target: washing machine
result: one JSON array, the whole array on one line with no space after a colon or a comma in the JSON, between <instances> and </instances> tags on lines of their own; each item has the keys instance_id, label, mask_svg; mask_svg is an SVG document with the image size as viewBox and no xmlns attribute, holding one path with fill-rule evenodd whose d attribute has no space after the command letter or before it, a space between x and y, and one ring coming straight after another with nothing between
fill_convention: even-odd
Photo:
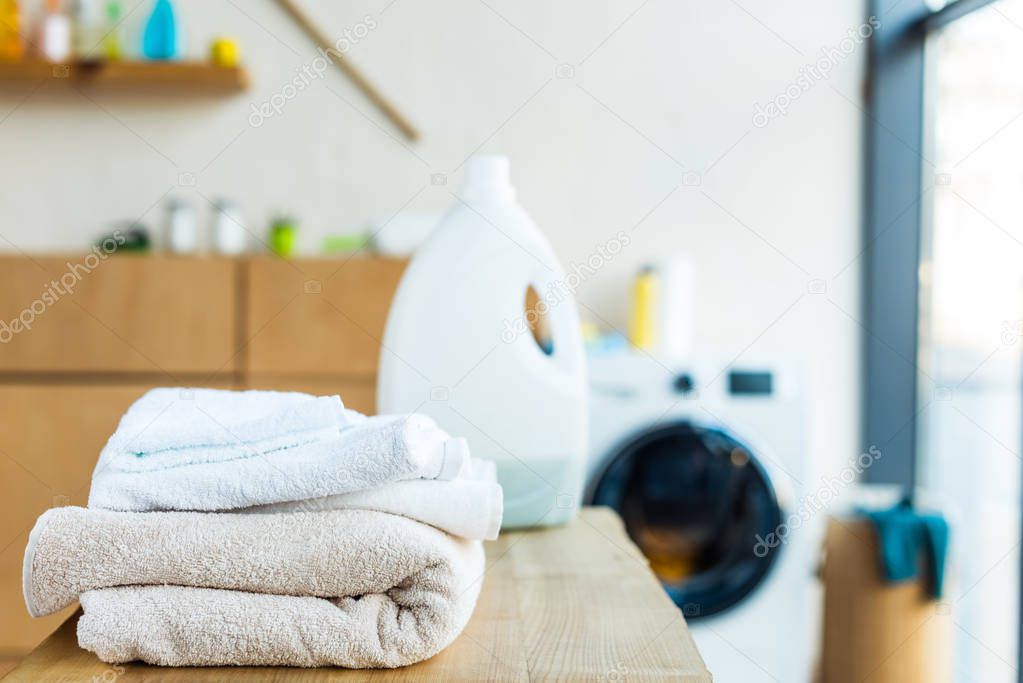
<instances>
[{"instance_id":1,"label":"washing machine","mask_svg":"<svg viewBox=\"0 0 1023 683\"><path fill-rule=\"evenodd\" d=\"M672 600L684 614L700 651L717 682L810 682L816 644L819 592L815 575L822 523L802 502L812 475L805 439L806 421L799 378L795 369L769 364L715 362L665 363L643 353L623 352L590 357L591 429L587 503L615 508Z\"/></svg>"}]
</instances>

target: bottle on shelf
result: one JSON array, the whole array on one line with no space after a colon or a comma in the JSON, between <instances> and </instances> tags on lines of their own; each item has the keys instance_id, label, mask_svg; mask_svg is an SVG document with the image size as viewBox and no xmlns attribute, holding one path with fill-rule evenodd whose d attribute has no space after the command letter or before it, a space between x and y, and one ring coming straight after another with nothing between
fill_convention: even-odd
<instances>
[{"instance_id":1,"label":"bottle on shelf","mask_svg":"<svg viewBox=\"0 0 1023 683\"><path fill-rule=\"evenodd\" d=\"M178 254L193 254L197 252L199 247L198 225L195 211L191 204L182 199L172 198L166 203L164 231L166 248L171 252Z\"/></svg>"},{"instance_id":2,"label":"bottle on shelf","mask_svg":"<svg viewBox=\"0 0 1023 683\"><path fill-rule=\"evenodd\" d=\"M25 45L21 32L21 15L18 0L0 0L0 60L7 61L18 61L24 57Z\"/></svg>"},{"instance_id":3,"label":"bottle on shelf","mask_svg":"<svg viewBox=\"0 0 1023 683\"><path fill-rule=\"evenodd\" d=\"M120 24L122 17L122 8L120 0L108 0L105 6L106 24L102 42L102 51L105 58L110 61L117 61L124 58L124 44L122 28Z\"/></svg>"},{"instance_id":4,"label":"bottle on shelf","mask_svg":"<svg viewBox=\"0 0 1023 683\"><path fill-rule=\"evenodd\" d=\"M296 249L298 237L298 226L296 221L289 216L281 215L274 219L271 225L270 232L269 245L273 253L281 257L287 258L293 256Z\"/></svg>"},{"instance_id":5,"label":"bottle on shelf","mask_svg":"<svg viewBox=\"0 0 1023 683\"><path fill-rule=\"evenodd\" d=\"M72 40L71 20L62 10L60 0L46 0L45 9L38 25L37 37L35 43L42 59L53 62L64 62L71 56Z\"/></svg>"},{"instance_id":6,"label":"bottle on shelf","mask_svg":"<svg viewBox=\"0 0 1023 683\"><path fill-rule=\"evenodd\" d=\"M144 57L154 60L168 60L176 58L178 54L179 27L175 9L171 0L157 0L144 28L142 51Z\"/></svg>"},{"instance_id":7,"label":"bottle on shelf","mask_svg":"<svg viewBox=\"0 0 1023 683\"><path fill-rule=\"evenodd\" d=\"M212 244L216 252L226 255L236 255L244 253L248 247L248 234L244 223L244 219L237 205L225 199L218 199L213 201L213 208L211 218L212 229L211 230Z\"/></svg>"},{"instance_id":8,"label":"bottle on shelf","mask_svg":"<svg viewBox=\"0 0 1023 683\"><path fill-rule=\"evenodd\" d=\"M103 53L102 46L105 30L101 0L75 0L73 13L74 25L74 51L76 59L90 61L101 59Z\"/></svg>"}]
</instances>

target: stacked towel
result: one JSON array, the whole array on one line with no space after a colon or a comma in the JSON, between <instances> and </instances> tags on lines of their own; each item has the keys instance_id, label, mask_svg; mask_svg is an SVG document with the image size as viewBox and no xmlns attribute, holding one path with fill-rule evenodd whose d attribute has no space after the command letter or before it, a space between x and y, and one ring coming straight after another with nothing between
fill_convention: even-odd
<instances>
[{"instance_id":1,"label":"stacked towel","mask_svg":"<svg viewBox=\"0 0 1023 683\"><path fill-rule=\"evenodd\" d=\"M374 489L305 500L285 502L245 508L245 512L268 513L355 509L373 510L405 516L438 528L452 535L466 539L491 540L497 538L503 514L503 494L497 481L495 464L490 461L471 459L462 476L448 481L420 480L397 481Z\"/></svg>"},{"instance_id":2,"label":"stacked towel","mask_svg":"<svg viewBox=\"0 0 1023 683\"><path fill-rule=\"evenodd\" d=\"M429 418L421 415L367 417L343 407L339 396L313 397L302 393L163 388L151 390L129 408L103 451L94 473L89 506L120 510L227 510L369 489L392 481L418 479L452 480L462 472L469 458L465 439L451 438Z\"/></svg>"},{"instance_id":3,"label":"stacked towel","mask_svg":"<svg viewBox=\"0 0 1023 683\"><path fill-rule=\"evenodd\" d=\"M172 512L128 513L65 507L44 512L31 535L25 559L25 599L33 616L50 614L80 599L84 613L78 624L79 644L109 663L138 659L160 665L269 665L369 667L396 667L428 658L450 643L467 623L479 592L484 560L479 542L463 541L397 515L359 510L263 515Z\"/></svg>"},{"instance_id":4,"label":"stacked towel","mask_svg":"<svg viewBox=\"0 0 1023 683\"><path fill-rule=\"evenodd\" d=\"M484 560L480 540L494 538L500 525L501 495L492 464L470 459L464 440L451 438L425 416L369 417L344 409L339 398L289 393L160 389L150 392L130 408L101 454L94 476L88 509L71 507L49 510L38 519L26 549L23 578L26 604L34 617L52 613L79 599L85 612L78 625L79 644L110 663L138 659L162 665L261 665L395 667L426 659L450 643L467 624L479 592Z\"/></svg>"}]
</instances>

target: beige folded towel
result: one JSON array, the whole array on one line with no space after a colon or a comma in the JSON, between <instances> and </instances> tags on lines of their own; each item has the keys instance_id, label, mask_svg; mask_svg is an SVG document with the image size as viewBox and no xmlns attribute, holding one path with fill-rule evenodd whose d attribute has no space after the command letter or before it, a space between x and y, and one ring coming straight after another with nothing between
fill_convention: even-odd
<instances>
[{"instance_id":1,"label":"beige folded towel","mask_svg":"<svg viewBox=\"0 0 1023 683\"><path fill-rule=\"evenodd\" d=\"M85 613L78 623L79 644L109 663L138 659L160 665L265 665L369 667L396 667L427 659L448 645L464 629L478 597L485 562L480 542L456 539L432 528L397 515L361 510L256 515L250 514L175 512L131 513L64 507L46 511L37 522L26 550L23 578L26 603L34 617L52 613L80 599Z\"/></svg>"}]
</instances>

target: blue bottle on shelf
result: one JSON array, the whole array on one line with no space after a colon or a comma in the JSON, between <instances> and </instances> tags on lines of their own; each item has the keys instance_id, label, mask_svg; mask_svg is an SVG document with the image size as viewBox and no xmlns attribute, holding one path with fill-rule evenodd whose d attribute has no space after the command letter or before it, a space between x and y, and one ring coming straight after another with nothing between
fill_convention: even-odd
<instances>
[{"instance_id":1,"label":"blue bottle on shelf","mask_svg":"<svg viewBox=\"0 0 1023 683\"><path fill-rule=\"evenodd\" d=\"M168 60L177 57L177 35L178 31L177 20L173 3L169 0L156 0L153 10L146 23L144 30L142 52L144 57L155 60Z\"/></svg>"}]
</instances>

